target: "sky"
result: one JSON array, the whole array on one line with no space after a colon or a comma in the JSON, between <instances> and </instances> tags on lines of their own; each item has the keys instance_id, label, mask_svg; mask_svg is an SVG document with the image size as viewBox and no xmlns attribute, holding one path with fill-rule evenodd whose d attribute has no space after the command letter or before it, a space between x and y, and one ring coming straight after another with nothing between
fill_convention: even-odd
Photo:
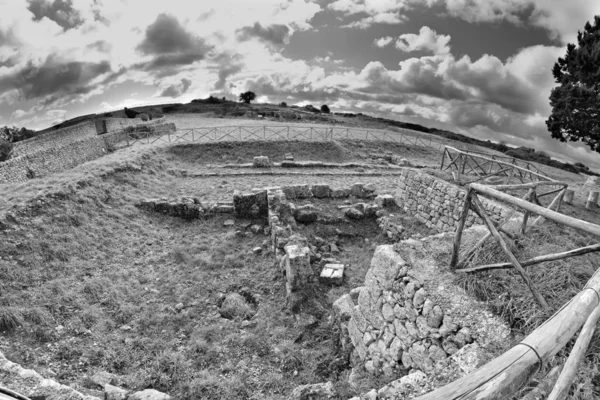
<instances>
[{"instance_id":1,"label":"sky","mask_svg":"<svg viewBox=\"0 0 600 400\"><path fill-rule=\"evenodd\" d=\"M587 22L600 13L600 0L587 0L159 0L0 0L0 124L40 129L76 116L143 104L185 102L211 95L235 100L242 91L253 90L259 102L328 105L333 112L358 112L453 131L486 140L535 148L564 161L583 163L600 170L600 156L578 143L565 144L551 138L544 123L551 111L548 98L555 83L550 69Z\"/></svg>"}]
</instances>

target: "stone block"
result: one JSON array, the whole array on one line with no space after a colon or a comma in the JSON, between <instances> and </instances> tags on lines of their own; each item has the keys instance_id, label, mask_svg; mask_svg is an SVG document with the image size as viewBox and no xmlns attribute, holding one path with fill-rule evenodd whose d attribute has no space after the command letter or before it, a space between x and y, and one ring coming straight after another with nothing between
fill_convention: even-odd
<instances>
[{"instance_id":1,"label":"stone block","mask_svg":"<svg viewBox=\"0 0 600 400\"><path fill-rule=\"evenodd\" d=\"M341 322L346 321L351 318L353 309L355 305L350 295L346 294L337 299L333 304L333 309L335 314Z\"/></svg>"},{"instance_id":2,"label":"stone block","mask_svg":"<svg viewBox=\"0 0 600 400\"><path fill-rule=\"evenodd\" d=\"M314 197L321 198L326 198L330 197L330 194L331 190L328 184L316 184L311 187L312 194L313 192Z\"/></svg>"},{"instance_id":3,"label":"stone block","mask_svg":"<svg viewBox=\"0 0 600 400\"><path fill-rule=\"evenodd\" d=\"M376 196L374 200L377 205L382 208L395 206L396 202L394 196L387 194L385 195L380 195Z\"/></svg>"},{"instance_id":4,"label":"stone block","mask_svg":"<svg viewBox=\"0 0 600 400\"><path fill-rule=\"evenodd\" d=\"M266 156L258 156L253 158L253 167L258 168L269 168L270 166L270 162L268 157Z\"/></svg>"},{"instance_id":5,"label":"stone block","mask_svg":"<svg viewBox=\"0 0 600 400\"><path fill-rule=\"evenodd\" d=\"M229 205L219 204L220 205L216 205L213 210L216 213L233 213L234 211L234 207L233 205Z\"/></svg>"},{"instance_id":6,"label":"stone block","mask_svg":"<svg viewBox=\"0 0 600 400\"><path fill-rule=\"evenodd\" d=\"M330 193L330 197L333 198L345 198L350 196L351 192L351 190L347 188L345 189L338 189L332 188Z\"/></svg>"},{"instance_id":7,"label":"stone block","mask_svg":"<svg viewBox=\"0 0 600 400\"><path fill-rule=\"evenodd\" d=\"M356 183L352 185L351 190L351 194L356 197L361 198L367 197L368 196L368 192L364 190L364 185L361 183Z\"/></svg>"},{"instance_id":8,"label":"stone block","mask_svg":"<svg viewBox=\"0 0 600 400\"><path fill-rule=\"evenodd\" d=\"M294 244L289 244L285 246L285 251L287 256L286 261L286 278L290 288L293 291L301 289L308 284L312 277L312 269L310 265L310 250L308 247Z\"/></svg>"},{"instance_id":9,"label":"stone block","mask_svg":"<svg viewBox=\"0 0 600 400\"><path fill-rule=\"evenodd\" d=\"M249 193L242 193L238 191L234 192L233 201L233 205L236 216L244 218L259 218L266 217L268 214L269 203L268 205L268 195L266 190Z\"/></svg>"},{"instance_id":10,"label":"stone block","mask_svg":"<svg viewBox=\"0 0 600 400\"><path fill-rule=\"evenodd\" d=\"M323 268L320 275L320 280L321 282L330 284L341 285L343 280L344 270L344 264L326 264Z\"/></svg>"}]
</instances>

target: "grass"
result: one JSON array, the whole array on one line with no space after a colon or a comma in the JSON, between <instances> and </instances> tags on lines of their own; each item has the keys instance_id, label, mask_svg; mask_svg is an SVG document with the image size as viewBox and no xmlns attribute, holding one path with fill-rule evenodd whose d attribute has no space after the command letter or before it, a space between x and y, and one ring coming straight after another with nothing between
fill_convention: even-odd
<instances>
[{"instance_id":1,"label":"grass","mask_svg":"<svg viewBox=\"0 0 600 400\"><path fill-rule=\"evenodd\" d=\"M514 333L516 343L542 324L583 288L597 268L599 255L592 253L582 256L540 264L526 268L537 290L542 293L549 305L548 310L541 309L536 303L530 291L517 272L512 269L491 271L472 274L460 274L456 281L472 295L486 302L495 313L503 317ZM513 243L512 248L517 259L522 260L538 255L554 253L585 246L594 243L594 238L569 228L547 221L543 226L531 230L525 235L519 235ZM597 367L599 360L600 334L596 333L583 361L568 399L575 400L597 398L600 394L600 372ZM477 254L471 265L479 265L509 261L495 242L489 240ZM564 364L574 343L574 339L554 357L515 398L519 398L550 370L555 365Z\"/></svg>"},{"instance_id":2,"label":"grass","mask_svg":"<svg viewBox=\"0 0 600 400\"><path fill-rule=\"evenodd\" d=\"M99 164L80 171L20 185L17 192L30 198L14 208L13 194L4 194L2 205L16 215L0 242L0 332L8 346L3 351L10 360L42 372L52 368L61 383L70 384L79 390L98 395L97 389L88 378L99 370L117 374L120 386L134 390L152 388L169 393L178 399L211 398L285 399L296 385L332 380L343 399L374 388L374 381L365 376L357 388L347 385L349 355L338 347L337 328L328 319L332 301L341 293L362 284L370 261L376 226L344 242L343 251L352 261L351 277L342 289L319 286L314 298L300 312L315 316L317 323L306 327L299 325L285 307L285 290L273 256L264 245L265 234L235 234L246 222L237 220L235 228L224 228L223 222L232 216L218 216L204 220L187 221L139 210L133 204L141 198L168 196L187 183L186 178L169 175L162 155L157 153L138 159L144 162L143 173ZM223 318L219 311L220 298L229 292L250 293L257 299L257 314L249 321ZM251 249L262 245L264 255L255 255Z\"/></svg>"}]
</instances>

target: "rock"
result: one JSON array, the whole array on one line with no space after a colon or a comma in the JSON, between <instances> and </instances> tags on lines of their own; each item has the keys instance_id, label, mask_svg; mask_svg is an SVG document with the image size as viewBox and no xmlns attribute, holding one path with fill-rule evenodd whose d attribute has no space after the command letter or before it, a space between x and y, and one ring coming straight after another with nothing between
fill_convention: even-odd
<instances>
[{"instance_id":1,"label":"rock","mask_svg":"<svg viewBox=\"0 0 600 400\"><path fill-rule=\"evenodd\" d=\"M126 400L129 392L127 390L108 384L107 383L104 387L104 400Z\"/></svg>"},{"instance_id":2,"label":"rock","mask_svg":"<svg viewBox=\"0 0 600 400\"><path fill-rule=\"evenodd\" d=\"M266 156L258 156L253 158L253 167L258 168L269 168L270 166L270 162L268 157Z\"/></svg>"},{"instance_id":3,"label":"rock","mask_svg":"<svg viewBox=\"0 0 600 400\"><path fill-rule=\"evenodd\" d=\"M377 188L376 187L373 183L369 183L365 185L364 184L363 190L367 192L372 192L376 191Z\"/></svg>"},{"instance_id":4,"label":"rock","mask_svg":"<svg viewBox=\"0 0 600 400\"><path fill-rule=\"evenodd\" d=\"M166 394L153 389L146 389L135 393L129 396L127 400L171 400L170 396Z\"/></svg>"},{"instance_id":5,"label":"rock","mask_svg":"<svg viewBox=\"0 0 600 400\"><path fill-rule=\"evenodd\" d=\"M185 305L181 302L177 304L176 304L175 308L178 312L179 311L183 310L184 306Z\"/></svg>"},{"instance_id":6,"label":"rock","mask_svg":"<svg viewBox=\"0 0 600 400\"><path fill-rule=\"evenodd\" d=\"M332 243L328 246L330 246L330 252L333 254L337 254L341 252L335 243Z\"/></svg>"},{"instance_id":7,"label":"rock","mask_svg":"<svg viewBox=\"0 0 600 400\"><path fill-rule=\"evenodd\" d=\"M251 226L250 229L254 234L258 234L262 232L263 230L263 229L260 225L256 224L255 224Z\"/></svg>"},{"instance_id":8,"label":"rock","mask_svg":"<svg viewBox=\"0 0 600 400\"><path fill-rule=\"evenodd\" d=\"M385 303L382 308L382 315L385 320L392 323L395 318L394 311L391 305L387 303Z\"/></svg>"},{"instance_id":9,"label":"rock","mask_svg":"<svg viewBox=\"0 0 600 400\"><path fill-rule=\"evenodd\" d=\"M289 161L293 161L294 159L293 155L291 154L293 153L286 153L284 159Z\"/></svg>"},{"instance_id":10,"label":"rock","mask_svg":"<svg viewBox=\"0 0 600 400\"><path fill-rule=\"evenodd\" d=\"M367 196L368 194L369 193L364 190L364 185L361 183L356 183L352 185L351 190L351 195L352 195L358 198L362 198Z\"/></svg>"},{"instance_id":11,"label":"rock","mask_svg":"<svg viewBox=\"0 0 600 400\"><path fill-rule=\"evenodd\" d=\"M253 254L257 255L262 253L262 247L258 246L252 249Z\"/></svg>"},{"instance_id":12,"label":"rock","mask_svg":"<svg viewBox=\"0 0 600 400\"><path fill-rule=\"evenodd\" d=\"M303 385L297 387L292 391L291 395L291 399L296 400L321 400L332 399L336 395L332 382L328 381L329 382L323 383Z\"/></svg>"},{"instance_id":13,"label":"rock","mask_svg":"<svg viewBox=\"0 0 600 400\"><path fill-rule=\"evenodd\" d=\"M220 309L220 314L223 318L232 319L249 319L254 316L256 312L253 306L247 302L245 298L241 294L233 292L235 293L229 293L224 299Z\"/></svg>"},{"instance_id":14,"label":"rock","mask_svg":"<svg viewBox=\"0 0 600 400\"><path fill-rule=\"evenodd\" d=\"M427 293L424 288L420 288L415 294L413 300L413 304L415 309L421 309L425 302L427 298Z\"/></svg>"},{"instance_id":15,"label":"rock","mask_svg":"<svg viewBox=\"0 0 600 400\"><path fill-rule=\"evenodd\" d=\"M91 378L90 376L90 381L100 387L103 387L108 384L115 385L118 383L118 379L117 375L104 371L100 371L95 373Z\"/></svg>"},{"instance_id":16,"label":"rock","mask_svg":"<svg viewBox=\"0 0 600 400\"><path fill-rule=\"evenodd\" d=\"M352 207L353 208L350 208L346 209L345 213L346 217L347 217L354 220L360 220L365 218L365 214L357 209Z\"/></svg>"},{"instance_id":17,"label":"rock","mask_svg":"<svg viewBox=\"0 0 600 400\"><path fill-rule=\"evenodd\" d=\"M310 314L302 313L298 314L294 315L296 321L296 325L300 327L304 328L316 325L318 323L318 319L314 316Z\"/></svg>"},{"instance_id":18,"label":"rock","mask_svg":"<svg viewBox=\"0 0 600 400\"><path fill-rule=\"evenodd\" d=\"M316 184L311 187L311 190L314 196L318 198L325 198L330 197L330 194L331 190L328 184Z\"/></svg>"},{"instance_id":19,"label":"rock","mask_svg":"<svg viewBox=\"0 0 600 400\"><path fill-rule=\"evenodd\" d=\"M481 348L477 343L473 343L465 346L456 352L450 357L451 361L457 365L465 374L469 374L478 368L486 362L488 356L482 348Z\"/></svg>"},{"instance_id":20,"label":"rock","mask_svg":"<svg viewBox=\"0 0 600 400\"><path fill-rule=\"evenodd\" d=\"M119 329L123 331L131 331L132 329L132 327L128 325L122 325Z\"/></svg>"},{"instance_id":21,"label":"rock","mask_svg":"<svg viewBox=\"0 0 600 400\"><path fill-rule=\"evenodd\" d=\"M380 195L376 196L374 200L376 204L380 207L391 207L396 205L396 203L395 198L391 195L387 194L385 195Z\"/></svg>"},{"instance_id":22,"label":"rock","mask_svg":"<svg viewBox=\"0 0 600 400\"><path fill-rule=\"evenodd\" d=\"M341 322L347 321L351 317L352 313L352 309L354 308L354 303L351 298L350 294L346 294L337 299L333 304L333 309L336 315Z\"/></svg>"},{"instance_id":23,"label":"rock","mask_svg":"<svg viewBox=\"0 0 600 400\"><path fill-rule=\"evenodd\" d=\"M422 312L421 312L423 316L427 316L433 309L435 305L434 302L427 298L423 306Z\"/></svg>"},{"instance_id":24,"label":"rock","mask_svg":"<svg viewBox=\"0 0 600 400\"><path fill-rule=\"evenodd\" d=\"M235 221L233 219L229 219L229 220L224 221L223 226L227 227L231 227L235 225Z\"/></svg>"},{"instance_id":25,"label":"rock","mask_svg":"<svg viewBox=\"0 0 600 400\"><path fill-rule=\"evenodd\" d=\"M330 197L333 198L344 198L350 196L351 192L351 190L349 189L336 189L332 188L330 192Z\"/></svg>"},{"instance_id":26,"label":"rock","mask_svg":"<svg viewBox=\"0 0 600 400\"><path fill-rule=\"evenodd\" d=\"M218 213L233 213L234 211L234 206L230 205L225 205L222 204L218 205L213 208L213 212Z\"/></svg>"},{"instance_id":27,"label":"rock","mask_svg":"<svg viewBox=\"0 0 600 400\"><path fill-rule=\"evenodd\" d=\"M314 222L318 219L318 215L316 210L313 208L303 208L298 210L297 211L295 217L296 221L303 223L310 223Z\"/></svg>"},{"instance_id":28,"label":"rock","mask_svg":"<svg viewBox=\"0 0 600 400\"><path fill-rule=\"evenodd\" d=\"M434 306L432 310L427 316L427 323L430 327L438 329L442 324L444 314L442 310L438 305Z\"/></svg>"},{"instance_id":29,"label":"rock","mask_svg":"<svg viewBox=\"0 0 600 400\"><path fill-rule=\"evenodd\" d=\"M268 216L268 199L267 190L263 190L250 193L242 193L239 191L235 191L233 197L233 208L236 216L243 218L259 218Z\"/></svg>"},{"instance_id":30,"label":"rock","mask_svg":"<svg viewBox=\"0 0 600 400\"><path fill-rule=\"evenodd\" d=\"M324 283L330 284L341 285L343 280L344 270L344 264L326 264L323 268L320 277L320 281Z\"/></svg>"}]
</instances>

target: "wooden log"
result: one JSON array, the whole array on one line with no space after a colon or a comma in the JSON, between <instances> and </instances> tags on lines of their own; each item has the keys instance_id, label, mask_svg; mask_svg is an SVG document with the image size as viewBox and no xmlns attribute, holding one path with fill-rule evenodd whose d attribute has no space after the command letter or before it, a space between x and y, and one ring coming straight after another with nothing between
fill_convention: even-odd
<instances>
[{"instance_id":1,"label":"wooden log","mask_svg":"<svg viewBox=\"0 0 600 400\"><path fill-rule=\"evenodd\" d=\"M573 204L574 190L567 190L563 199L564 203L567 204Z\"/></svg>"},{"instance_id":2,"label":"wooden log","mask_svg":"<svg viewBox=\"0 0 600 400\"><path fill-rule=\"evenodd\" d=\"M450 269L454 269L458 261L461 240L468 213L471 207L472 190L469 188L466 194L464 201L463 207L456 232L453 245L453 252L452 257L450 263Z\"/></svg>"},{"instance_id":3,"label":"wooden log","mask_svg":"<svg viewBox=\"0 0 600 400\"><path fill-rule=\"evenodd\" d=\"M586 204L586 209L591 210L595 210L598 206L598 200L599 192L595 191L591 191L588 196L588 198Z\"/></svg>"},{"instance_id":4,"label":"wooden log","mask_svg":"<svg viewBox=\"0 0 600 400\"><path fill-rule=\"evenodd\" d=\"M562 369L562 365L558 365L551 369L543 380L534 388L524 396L521 400L545 400L548 394L549 394L556 382Z\"/></svg>"},{"instance_id":5,"label":"wooden log","mask_svg":"<svg viewBox=\"0 0 600 400\"><path fill-rule=\"evenodd\" d=\"M564 189L565 188L561 188L553 190L540 194L538 194L537 197L539 198L556 193L557 193Z\"/></svg>"},{"instance_id":6,"label":"wooden log","mask_svg":"<svg viewBox=\"0 0 600 400\"><path fill-rule=\"evenodd\" d=\"M549 254L535 257L521 262L521 266L525 267L545 262L558 260L586 254L592 252L600 251L600 243L564 252ZM494 269L502 269L513 268L512 264L508 262L491 264L463 269L458 269L454 272L463 272L468 273L481 272Z\"/></svg>"},{"instance_id":7,"label":"wooden log","mask_svg":"<svg viewBox=\"0 0 600 400\"><path fill-rule=\"evenodd\" d=\"M553 200L547 208L548 210L557 211L560 206L563 197L566 191L566 188L565 188L561 190L561 191ZM540 225L545 221L544 217L540 215L532 222L531 227L535 226Z\"/></svg>"},{"instance_id":8,"label":"wooden log","mask_svg":"<svg viewBox=\"0 0 600 400\"><path fill-rule=\"evenodd\" d=\"M519 344L471 373L431 392L418 397L412 400L490 400L494 399L503 400L511 397L537 370L541 363L546 362L565 346L586 321L588 317L598 305L598 299L595 290L600 292L600 270L597 270L585 287L593 290L584 289L576 295L543 324L535 330Z\"/></svg>"},{"instance_id":9,"label":"wooden log","mask_svg":"<svg viewBox=\"0 0 600 400\"><path fill-rule=\"evenodd\" d=\"M577 373L578 365L585 354L590 343L600 316L600 305L596 307L596 308L588 318L583 327L567 360L554 388L548 397L548 400L564 400L567 396L571 386Z\"/></svg>"},{"instance_id":10,"label":"wooden log","mask_svg":"<svg viewBox=\"0 0 600 400\"><path fill-rule=\"evenodd\" d=\"M544 308L548 308L548 304L540 293L538 292L530 278L519 262L510 250L498 231L496 229L493 223L487 214L482 204L476 194L472 194L471 203L474 207L474 210L484 221L489 230L500 245L512 264L519 273L532 293L537 302Z\"/></svg>"},{"instance_id":11,"label":"wooden log","mask_svg":"<svg viewBox=\"0 0 600 400\"><path fill-rule=\"evenodd\" d=\"M519 190L523 189L536 188L540 186L560 186L567 187L569 183L554 181L556 182L542 181L537 181L535 182L531 182L519 184L501 185L494 185L493 188L497 190L507 191L514 190Z\"/></svg>"},{"instance_id":12,"label":"wooden log","mask_svg":"<svg viewBox=\"0 0 600 400\"><path fill-rule=\"evenodd\" d=\"M443 153L442 158L440 170L444 170L444 164L446 156L446 154L448 150L445 147Z\"/></svg>"},{"instance_id":13,"label":"wooden log","mask_svg":"<svg viewBox=\"0 0 600 400\"><path fill-rule=\"evenodd\" d=\"M521 199L512 196L494 189L488 186L475 183L468 186L477 192L494 198L501 201L521 208L542 216L553 221L596 236L600 236L600 226L552 211L540 206L532 204Z\"/></svg>"}]
</instances>

